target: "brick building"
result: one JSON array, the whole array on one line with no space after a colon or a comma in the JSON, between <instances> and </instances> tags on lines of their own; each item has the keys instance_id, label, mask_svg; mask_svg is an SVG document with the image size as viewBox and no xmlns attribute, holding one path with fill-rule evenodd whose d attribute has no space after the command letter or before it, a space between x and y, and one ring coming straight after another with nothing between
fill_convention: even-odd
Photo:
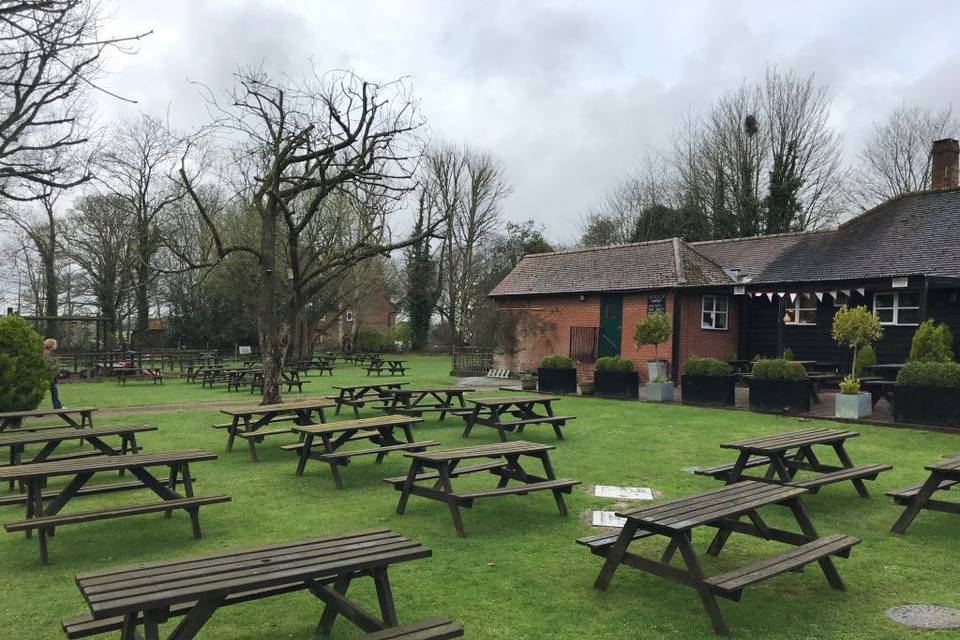
<instances>
[{"instance_id":1,"label":"brick building","mask_svg":"<svg viewBox=\"0 0 960 640\"><path fill-rule=\"evenodd\" d=\"M501 365L516 370L534 369L545 355L558 352L577 359L580 377L587 378L597 357L619 355L632 359L642 373L654 355L653 347L635 348L632 338L635 321L658 309L667 313L673 320L673 339L660 347L660 357L669 361L674 378L691 355L743 360L780 355L788 347L798 359L835 363L839 369L849 368L849 352L831 339L832 316L841 305L865 306L878 316L886 331L876 347L879 362L904 362L917 325L928 318L947 323L955 336L960 336L960 190L958 186L959 142L951 139L933 143L933 190L898 196L850 220L835 229L690 243L677 239L524 256L522 261L490 294L511 330L499 356Z\"/></svg>"}]
</instances>

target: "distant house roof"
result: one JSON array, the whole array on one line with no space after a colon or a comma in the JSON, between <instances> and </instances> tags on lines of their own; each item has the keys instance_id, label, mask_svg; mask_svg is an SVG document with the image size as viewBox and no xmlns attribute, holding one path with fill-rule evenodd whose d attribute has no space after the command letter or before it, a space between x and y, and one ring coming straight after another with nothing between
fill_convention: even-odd
<instances>
[{"instance_id":1,"label":"distant house roof","mask_svg":"<svg viewBox=\"0 0 960 640\"><path fill-rule=\"evenodd\" d=\"M528 254L489 295L493 297L613 291L652 290L681 286L728 285L735 283L724 271L722 267L678 238L657 241L539 254Z\"/></svg>"},{"instance_id":2,"label":"distant house roof","mask_svg":"<svg viewBox=\"0 0 960 640\"><path fill-rule=\"evenodd\" d=\"M730 285L736 282L728 273L733 273L753 284L791 283L852 280L882 277L918 275L960 278L960 188L907 194L893 198L831 230L792 233L690 243L675 239L525 256L517 266L491 293L492 297L612 291L648 290L686 286Z\"/></svg>"}]
</instances>

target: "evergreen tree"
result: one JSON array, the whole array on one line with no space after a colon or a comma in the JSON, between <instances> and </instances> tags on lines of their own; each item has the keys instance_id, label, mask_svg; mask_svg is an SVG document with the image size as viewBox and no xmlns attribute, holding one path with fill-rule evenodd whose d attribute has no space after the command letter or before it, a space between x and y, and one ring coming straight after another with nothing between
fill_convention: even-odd
<instances>
[{"instance_id":1,"label":"evergreen tree","mask_svg":"<svg viewBox=\"0 0 960 640\"><path fill-rule=\"evenodd\" d=\"M424 221L423 200L421 196L420 211L413 233L413 238L421 238L406 249L406 308L409 320L412 348L416 350L422 350L427 347L432 314L437 300L436 277L436 266L431 255L430 236L424 236Z\"/></svg>"}]
</instances>

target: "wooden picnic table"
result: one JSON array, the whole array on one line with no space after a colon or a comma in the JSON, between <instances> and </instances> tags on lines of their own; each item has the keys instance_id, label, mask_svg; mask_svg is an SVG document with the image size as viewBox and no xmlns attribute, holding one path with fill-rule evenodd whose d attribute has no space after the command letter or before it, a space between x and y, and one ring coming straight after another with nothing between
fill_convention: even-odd
<instances>
[{"instance_id":1,"label":"wooden picnic table","mask_svg":"<svg viewBox=\"0 0 960 640\"><path fill-rule=\"evenodd\" d=\"M397 374L404 375L407 369L404 365L407 361L398 359L377 359L369 361L366 370L368 377L371 373L375 373L379 376L384 372L388 373L392 376Z\"/></svg>"},{"instance_id":2,"label":"wooden picnic table","mask_svg":"<svg viewBox=\"0 0 960 640\"><path fill-rule=\"evenodd\" d=\"M78 429L93 426L92 413L98 409L94 407L78 407L80 408L42 409L27 411L0 412L0 433L8 429L22 428L22 421L26 418L38 418L52 416L57 416L69 426ZM51 427L40 427L38 428L27 428L24 430L37 430Z\"/></svg>"},{"instance_id":3,"label":"wooden picnic table","mask_svg":"<svg viewBox=\"0 0 960 640\"><path fill-rule=\"evenodd\" d=\"M162 386L163 380L163 374L162 369L142 367L114 367L110 373L116 378L118 385L126 386L127 380L134 379L151 380L155 385L158 381Z\"/></svg>"},{"instance_id":4,"label":"wooden picnic table","mask_svg":"<svg viewBox=\"0 0 960 640\"><path fill-rule=\"evenodd\" d=\"M508 396L496 397L470 398L469 402L473 403L473 409L458 413L467 422L462 436L467 438L475 425L487 426L496 429L502 442L507 442L507 432L523 433L525 426L550 423L558 439L563 440L561 428L569 420L573 420L576 416L558 416L554 414L552 403L561 399L556 396L512 394ZM538 413L537 407L542 407L543 413ZM506 418L510 415L513 419Z\"/></svg>"},{"instance_id":5,"label":"wooden picnic table","mask_svg":"<svg viewBox=\"0 0 960 640\"><path fill-rule=\"evenodd\" d=\"M26 520L5 523L4 528L11 533L24 531L29 539L33 530L38 531L40 554L43 564L48 563L47 537L52 536L54 529L67 525L151 513L165 512L168 516L173 509L184 509L189 513L194 537L201 538L198 507L230 501L230 496L194 497L189 463L216 459L216 455L200 450L193 449L184 451L131 455L117 455L0 467L0 481L21 481L27 485ZM128 471L144 486L161 498L161 502L57 515L75 497L93 492L80 493L84 486L97 472ZM44 506L43 484L53 477L70 477L69 483ZM169 477L165 483L147 471L148 467L169 467ZM175 489L179 479L183 486L184 494L180 494Z\"/></svg>"},{"instance_id":6,"label":"wooden picnic table","mask_svg":"<svg viewBox=\"0 0 960 640\"><path fill-rule=\"evenodd\" d=\"M302 475L308 460L312 459L328 463L337 489L343 488L339 467L348 465L355 456L375 455L377 464L391 451L422 451L429 447L441 445L436 441L415 442L412 431L412 425L421 422L422 418L400 415L381 416L316 425L293 426L295 432L302 434L304 441L282 448L297 451L299 458L295 475ZM376 446L362 449L345 449L344 446L358 440L366 440ZM398 428L404 432L405 442L395 438L394 431ZM322 444L322 448L314 446L318 436Z\"/></svg>"},{"instance_id":7,"label":"wooden picnic table","mask_svg":"<svg viewBox=\"0 0 960 640\"><path fill-rule=\"evenodd\" d=\"M325 371L329 373L332 378L333 374L333 361L328 359L314 359L301 360L298 369L308 375L311 370L316 370L320 372L321 377Z\"/></svg>"},{"instance_id":8,"label":"wooden picnic table","mask_svg":"<svg viewBox=\"0 0 960 640\"><path fill-rule=\"evenodd\" d=\"M939 491L946 491L960 483L960 456L955 456L934 464L928 465L924 468L931 473L926 481L887 493L897 505L905 507L904 511L893 525L892 532L903 535L921 510L928 510L956 514L960 514L960 503L933 499L933 495Z\"/></svg>"},{"instance_id":9,"label":"wooden picnic table","mask_svg":"<svg viewBox=\"0 0 960 640\"><path fill-rule=\"evenodd\" d=\"M616 515L627 520L619 534L592 536L577 541L606 560L594 584L597 589L606 590L617 568L622 564L690 587L696 590L717 634L730 635L730 629L723 617L716 595L739 602L744 589L774 576L799 569L814 562L818 563L829 585L836 590L843 590L844 586L830 556L848 557L851 549L860 540L846 535L819 537L800 499L807 489L747 480L717 489L653 505L620 511ZM692 530L703 526L718 529L706 553L718 556L731 533L740 533L793 546L788 552L707 578L692 543ZM764 521L758 510L771 504L789 507L801 533L773 527ZM657 560L627 550L634 540L663 535L669 541L661 557ZM670 564L676 551L682 556L683 569Z\"/></svg>"},{"instance_id":10,"label":"wooden picnic table","mask_svg":"<svg viewBox=\"0 0 960 640\"><path fill-rule=\"evenodd\" d=\"M333 388L339 392L334 399L337 407L334 415L340 415L341 408L345 405L352 407L355 417L359 418L359 409L364 407L368 402L378 402L386 406L392 397L391 392L410 383L406 381L392 380L388 382L375 382L356 385L334 385Z\"/></svg>"},{"instance_id":11,"label":"wooden picnic table","mask_svg":"<svg viewBox=\"0 0 960 640\"><path fill-rule=\"evenodd\" d=\"M127 425L84 429L78 434L75 429L64 429L36 432L0 434L0 448L5 447L9 448L9 466L24 464L35 464L48 461L79 458L94 455L122 455L128 453L136 454L140 451L136 439L136 434L152 431L156 431L156 427L147 425ZM53 455L63 442L79 438L93 446L93 450L88 450L57 456ZM26 461L22 460L25 448L30 445L43 445L41 449ZM117 449L104 442L103 437L120 436L122 445ZM11 479L10 488L15 484Z\"/></svg>"},{"instance_id":12,"label":"wooden picnic table","mask_svg":"<svg viewBox=\"0 0 960 640\"><path fill-rule=\"evenodd\" d=\"M406 415L421 416L425 413L438 412L440 422L445 419L446 414L454 410L466 408L464 394L474 392L474 389L451 386L446 387L402 388L387 390L391 397L384 410L394 413L401 413Z\"/></svg>"},{"instance_id":13,"label":"wooden picnic table","mask_svg":"<svg viewBox=\"0 0 960 640\"><path fill-rule=\"evenodd\" d=\"M219 608L235 604L307 590L325 604L317 632L327 636L339 615L367 633L398 626L398 618L387 570L395 564L431 557L431 551L418 542L384 528L179 559L137 564L77 575L76 583L90 611L89 615L63 621L63 626L69 637L121 630L121 640L139 638L137 627L142 628L146 640L159 640L159 625L172 617L181 619L168 638L182 640L194 639ZM372 578L379 606L379 615L369 612L345 595L352 581ZM396 636L413 639L452 638L456 635Z\"/></svg>"},{"instance_id":14,"label":"wooden picnic table","mask_svg":"<svg viewBox=\"0 0 960 640\"><path fill-rule=\"evenodd\" d=\"M875 408L880 399L886 399L892 409L894 402L895 390L899 384L896 380L886 379L872 379L868 378L861 380L862 389L870 393L872 406Z\"/></svg>"},{"instance_id":15,"label":"wooden picnic table","mask_svg":"<svg viewBox=\"0 0 960 640\"><path fill-rule=\"evenodd\" d=\"M217 427L225 427L228 433L227 451L231 453L235 439L239 437L247 441L252 461L258 462L256 445L268 436L293 433L292 427L276 428L268 430L263 429L266 425L279 420L291 420L298 424L312 424L312 414L317 413L320 423L325 422L324 409L335 406L334 400L318 397L313 398L267 405L240 406L222 409L221 412L231 417L231 422L225 425L213 425Z\"/></svg>"},{"instance_id":16,"label":"wooden picnic table","mask_svg":"<svg viewBox=\"0 0 960 640\"><path fill-rule=\"evenodd\" d=\"M719 445L723 448L739 451L735 463L699 469L694 473L723 480L729 485L747 479L777 483L804 488L816 494L822 486L847 481L851 481L861 497L870 497L863 480L875 480L879 473L892 469L891 465L881 464L854 465L845 448L845 443L848 439L859 436L858 432L825 428L813 428L803 430L753 438ZM831 447L842 466L823 464L812 449L819 446ZM744 474L745 469L766 468L763 477L752 477ZM815 472L813 477L797 480L796 475L801 470Z\"/></svg>"},{"instance_id":17,"label":"wooden picnic table","mask_svg":"<svg viewBox=\"0 0 960 640\"><path fill-rule=\"evenodd\" d=\"M406 452L405 456L411 458L411 466L406 476L388 478L383 480L401 493L396 510L397 514L403 514L410 496L415 495L448 503L454 526L460 538L466 536L459 508L472 508L475 499L511 495L525 495L534 491L547 490L552 492L561 515L568 515L562 494L568 493L581 481L557 478L549 458L549 452L555 446L521 441L421 452ZM454 491L451 482L453 478L486 471L499 477L497 487L489 489ZM534 458L542 464L543 476L528 473L520 463L520 458ZM459 466L461 462L479 458L494 460L464 467ZM421 481L433 486L422 486ZM511 479L519 484L510 485Z\"/></svg>"}]
</instances>

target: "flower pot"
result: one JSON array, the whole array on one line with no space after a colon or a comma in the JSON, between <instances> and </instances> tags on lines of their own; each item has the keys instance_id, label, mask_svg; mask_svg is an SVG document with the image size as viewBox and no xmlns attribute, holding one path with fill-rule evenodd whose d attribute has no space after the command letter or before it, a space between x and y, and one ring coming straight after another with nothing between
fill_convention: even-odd
<instances>
[{"instance_id":1,"label":"flower pot","mask_svg":"<svg viewBox=\"0 0 960 640\"><path fill-rule=\"evenodd\" d=\"M635 371L626 372L606 371L594 371L594 377L595 395L603 397L625 399L639 399L639 373Z\"/></svg>"},{"instance_id":2,"label":"flower pot","mask_svg":"<svg viewBox=\"0 0 960 640\"><path fill-rule=\"evenodd\" d=\"M655 380L659 377L667 377L667 361L663 360L648 360L647 363L648 382L651 382Z\"/></svg>"},{"instance_id":3,"label":"flower pot","mask_svg":"<svg viewBox=\"0 0 960 640\"><path fill-rule=\"evenodd\" d=\"M868 417L872 414L872 395L868 392L863 392L856 394L848 394L838 393L835 398L835 416L839 418L854 419L858 419Z\"/></svg>"},{"instance_id":4,"label":"flower pot","mask_svg":"<svg viewBox=\"0 0 960 640\"><path fill-rule=\"evenodd\" d=\"M798 380L766 379L753 377L749 383L749 408L770 411L786 411L794 413L809 413L812 394L812 384L810 380Z\"/></svg>"},{"instance_id":5,"label":"flower pot","mask_svg":"<svg viewBox=\"0 0 960 640\"><path fill-rule=\"evenodd\" d=\"M681 395L683 404L726 407L735 405L735 388L736 376L683 375L681 379Z\"/></svg>"},{"instance_id":6,"label":"flower pot","mask_svg":"<svg viewBox=\"0 0 960 640\"><path fill-rule=\"evenodd\" d=\"M899 385L894 388L894 399L893 408L895 421L905 423L960 427L960 396L955 389L939 387L932 387Z\"/></svg>"},{"instance_id":7,"label":"flower pot","mask_svg":"<svg viewBox=\"0 0 960 640\"><path fill-rule=\"evenodd\" d=\"M580 383L580 391L581 395L588 396L594 395L595 389L595 385L593 381L585 381Z\"/></svg>"},{"instance_id":8,"label":"flower pot","mask_svg":"<svg viewBox=\"0 0 960 640\"><path fill-rule=\"evenodd\" d=\"M657 402L671 402L673 399L673 382L649 382L646 386L646 396L648 401Z\"/></svg>"},{"instance_id":9,"label":"flower pot","mask_svg":"<svg viewBox=\"0 0 960 640\"><path fill-rule=\"evenodd\" d=\"M575 394L577 390L576 368L541 368L537 369L537 389L542 392L549 393L564 393Z\"/></svg>"},{"instance_id":10,"label":"flower pot","mask_svg":"<svg viewBox=\"0 0 960 640\"><path fill-rule=\"evenodd\" d=\"M521 380L521 386L522 390L529 391L533 391L537 390L537 380L534 378L526 378Z\"/></svg>"}]
</instances>

